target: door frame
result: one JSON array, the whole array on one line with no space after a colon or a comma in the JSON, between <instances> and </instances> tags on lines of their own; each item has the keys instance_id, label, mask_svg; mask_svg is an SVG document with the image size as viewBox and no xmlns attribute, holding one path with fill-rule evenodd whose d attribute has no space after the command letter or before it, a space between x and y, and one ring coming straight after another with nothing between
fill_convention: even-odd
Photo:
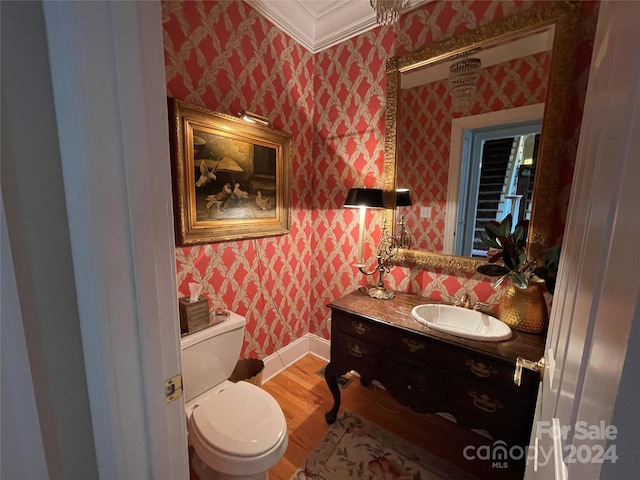
<instances>
[{"instance_id":1,"label":"door frame","mask_svg":"<svg viewBox=\"0 0 640 480\"><path fill-rule=\"evenodd\" d=\"M446 203L445 210L445 221L443 253L453 254L455 247L455 234L458 218L458 207L463 152L465 148L465 131L487 127L543 119L545 103L531 105L493 112L457 118L452 121L451 128L451 140Z\"/></svg>"},{"instance_id":2,"label":"door frame","mask_svg":"<svg viewBox=\"0 0 640 480\"><path fill-rule=\"evenodd\" d=\"M474 233L477 214L482 162L485 142L508 137L519 137L531 134L540 134L542 130L542 118L534 120L470 129L464 129L463 133L465 140L465 144L469 142L469 148L464 148L461 156L460 195L458 205L462 206L462 210L458 212L457 229L455 233L455 246L454 255L467 256L473 256ZM503 218L496 218L499 222Z\"/></svg>"}]
</instances>

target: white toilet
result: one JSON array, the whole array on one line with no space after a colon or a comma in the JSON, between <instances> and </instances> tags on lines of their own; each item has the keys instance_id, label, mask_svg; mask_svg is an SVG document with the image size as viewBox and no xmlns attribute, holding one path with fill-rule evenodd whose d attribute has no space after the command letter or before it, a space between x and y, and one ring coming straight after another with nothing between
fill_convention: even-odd
<instances>
[{"instance_id":1,"label":"white toilet","mask_svg":"<svg viewBox=\"0 0 640 480\"><path fill-rule=\"evenodd\" d=\"M186 404L188 439L194 450L191 465L200 480L267 479L269 468L276 464L285 453L288 441L286 420L280 406L272 396L258 386L242 381L234 383L227 380L233 371L241 349L246 319L230 311L229 317L221 323L181 338L184 395Z\"/></svg>"}]
</instances>

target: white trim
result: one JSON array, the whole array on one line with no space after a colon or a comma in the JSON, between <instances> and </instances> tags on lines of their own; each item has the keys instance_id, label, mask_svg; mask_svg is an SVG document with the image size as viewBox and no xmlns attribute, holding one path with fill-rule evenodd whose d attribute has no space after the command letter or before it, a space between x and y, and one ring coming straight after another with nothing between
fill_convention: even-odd
<instances>
[{"instance_id":1,"label":"white trim","mask_svg":"<svg viewBox=\"0 0 640 480\"><path fill-rule=\"evenodd\" d=\"M271 379L289 367L308 354L310 354L328 362L329 361L330 341L313 334L308 333L274 353L264 358L263 383Z\"/></svg>"},{"instance_id":2,"label":"white trim","mask_svg":"<svg viewBox=\"0 0 640 480\"><path fill-rule=\"evenodd\" d=\"M314 54L378 27L374 11L367 0L349 0L338 2L305 2L298 0L246 0L248 4L263 16L309 51ZM424 4L431 0L410 0L403 13L404 14Z\"/></svg>"},{"instance_id":3,"label":"white trim","mask_svg":"<svg viewBox=\"0 0 640 480\"><path fill-rule=\"evenodd\" d=\"M445 212L444 246L443 253L454 254L455 234L457 219L461 163L464 134L465 130L513 123L525 121L543 119L545 103L541 103L532 105L459 118L452 120L450 155L448 176L447 197Z\"/></svg>"}]
</instances>

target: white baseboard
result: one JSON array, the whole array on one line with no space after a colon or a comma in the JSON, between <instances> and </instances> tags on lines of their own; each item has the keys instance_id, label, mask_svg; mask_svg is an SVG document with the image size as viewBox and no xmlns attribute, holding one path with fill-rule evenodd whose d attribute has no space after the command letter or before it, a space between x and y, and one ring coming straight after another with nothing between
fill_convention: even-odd
<instances>
[{"instance_id":1,"label":"white baseboard","mask_svg":"<svg viewBox=\"0 0 640 480\"><path fill-rule=\"evenodd\" d=\"M269 380L299 360L307 354L311 354L328 362L330 355L330 341L313 334L305 334L305 335L286 346L263 359L264 363L264 368L262 380L263 383Z\"/></svg>"}]
</instances>

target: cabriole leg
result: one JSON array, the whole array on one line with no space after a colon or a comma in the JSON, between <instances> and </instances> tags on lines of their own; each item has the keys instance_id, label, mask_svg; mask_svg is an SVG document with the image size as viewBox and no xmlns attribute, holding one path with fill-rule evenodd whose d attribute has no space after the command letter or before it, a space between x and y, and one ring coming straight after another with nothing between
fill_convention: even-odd
<instances>
[{"instance_id":1,"label":"cabriole leg","mask_svg":"<svg viewBox=\"0 0 640 480\"><path fill-rule=\"evenodd\" d=\"M338 411L340 407L341 399L337 377L334 370L332 363L329 363L325 370L325 380L330 391L333 397L334 403L332 409L325 413L325 420L330 424L334 423L337 417Z\"/></svg>"}]
</instances>

